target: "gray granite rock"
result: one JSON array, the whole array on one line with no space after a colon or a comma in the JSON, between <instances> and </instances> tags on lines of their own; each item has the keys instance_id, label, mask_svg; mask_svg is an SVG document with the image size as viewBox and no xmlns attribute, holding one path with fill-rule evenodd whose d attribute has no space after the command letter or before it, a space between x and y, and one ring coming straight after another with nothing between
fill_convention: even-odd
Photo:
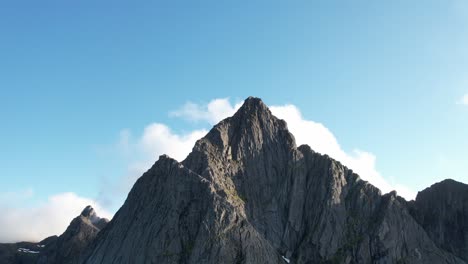
<instances>
[{"instance_id":1,"label":"gray granite rock","mask_svg":"<svg viewBox=\"0 0 468 264\"><path fill-rule=\"evenodd\" d=\"M91 206L87 206L78 217L72 220L72 221L64 233L50 243L45 246L44 250L40 252L37 264L68 264L79 263L79 258L82 253L87 247L96 237L100 230L105 227L109 220L99 217Z\"/></svg>"},{"instance_id":2,"label":"gray granite rock","mask_svg":"<svg viewBox=\"0 0 468 264\"><path fill-rule=\"evenodd\" d=\"M81 259L81 263L286 263L286 258L292 263L465 263L457 255L435 242L421 224L413 216L407 202L393 193L382 195L379 190L330 157L316 153L307 146L296 146L294 138L288 131L286 122L273 116L269 110L260 99L249 97L235 115L220 122L203 138L196 143L191 154L181 163L163 155L135 184L122 207L110 223L96 238Z\"/></svg>"},{"instance_id":3,"label":"gray granite rock","mask_svg":"<svg viewBox=\"0 0 468 264\"><path fill-rule=\"evenodd\" d=\"M235 115L220 122L203 138L198 140L189 156L181 163L164 155L135 183L124 204L111 221L99 218L92 207L86 207L61 236L48 238L42 242L45 246L35 243L0 244L0 263L37 263L41 264L72 263L298 263L464 263L468 260L468 230L468 186L448 179L419 193L415 201L407 202L393 192L383 195L377 188L362 180L351 170L326 155L321 155L305 145L297 147L293 135L288 132L286 122L273 116L260 99L249 97Z\"/></svg>"},{"instance_id":4,"label":"gray granite rock","mask_svg":"<svg viewBox=\"0 0 468 264\"><path fill-rule=\"evenodd\" d=\"M411 211L414 217L426 231L430 238L440 247L450 252L468 262L468 185L452 180L444 180L418 193L416 200L410 203L411 207Z\"/></svg>"}]
</instances>

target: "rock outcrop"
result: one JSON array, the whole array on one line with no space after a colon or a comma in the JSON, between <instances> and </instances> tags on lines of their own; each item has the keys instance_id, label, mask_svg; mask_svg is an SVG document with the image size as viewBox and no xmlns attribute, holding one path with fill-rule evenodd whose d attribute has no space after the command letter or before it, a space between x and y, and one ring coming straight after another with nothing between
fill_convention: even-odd
<instances>
[{"instance_id":1,"label":"rock outcrop","mask_svg":"<svg viewBox=\"0 0 468 264\"><path fill-rule=\"evenodd\" d=\"M411 202L411 212L418 223L424 228L431 239L435 242L437 246L446 250L461 258L467 262L468 260L468 185L452 180L444 180L418 193L415 201Z\"/></svg>"},{"instance_id":2,"label":"rock outcrop","mask_svg":"<svg viewBox=\"0 0 468 264\"><path fill-rule=\"evenodd\" d=\"M440 241L433 237L440 233L452 232L446 229L432 233L426 230L432 225L424 222L427 211L414 209L419 201L413 206L394 193L382 195L378 189L361 179L351 170L329 157L315 152L307 146L296 146L293 135L288 132L286 122L273 116L259 98L248 98L235 115L220 122L203 138L196 143L191 154L181 163L164 155L135 183L124 204L108 225L91 244L81 258L81 263L308 263L465 263L462 259L467 250L442 247ZM424 218L414 217L415 212Z\"/></svg>"},{"instance_id":3,"label":"rock outcrop","mask_svg":"<svg viewBox=\"0 0 468 264\"><path fill-rule=\"evenodd\" d=\"M100 230L106 226L109 221L108 219L99 217L91 206L87 206L78 217L72 220L64 233L44 247L44 250L40 252L37 264L69 264L78 263L81 254L96 237Z\"/></svg>"}]
</instances>

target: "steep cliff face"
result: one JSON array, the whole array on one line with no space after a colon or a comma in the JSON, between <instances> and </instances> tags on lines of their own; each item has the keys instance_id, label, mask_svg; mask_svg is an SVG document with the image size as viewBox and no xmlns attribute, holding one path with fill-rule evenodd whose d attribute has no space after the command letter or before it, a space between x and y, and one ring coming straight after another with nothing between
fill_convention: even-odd
<instances>
[{"instance_id":1,"label":"steep cliff face","mask_svg":"<svg viewBox=\"0 0 468 264\"><path fill-rule=\"evenodd\" d=\"M44 248L44 250L40 252L37 264L57 264L78 263L79 257L83 251L95 238L100 230L106 226L109 221L108 219L98 217L95 211L91 206L87 206L78 217L72 220L65 232L52 242L47 244Z\"/></svg>"},{"instance_id":2,"label":"steep cliff face","mask_svg":"<svg viewBox=\"0 0 468 264\"><path fill-rule=\"evenodd\" d=\"M468 262L468 185L451 180L444 180L418 193L416 200L411 203L411 210L414 217L426 231L433 241L440 247L458 256Z\"/></svg>"},{"instance_id":3,"label":"steep cliff face","mask_svg":"<svg viewBox=\"0 0 468 264\"><path fill-rule=\"evenodd\" d=\"M382 196L378 189L361 179L351 170L329 157L315 152L307 145L296 146L293 135L289 133L285 121L275 118L259 98L248 98L235 115L220 122L203 138L198 141L189 155L182 163L164 155L136 182L125 203L110 222L97 216L93 208L87 206L60 237L50 237L39 243L0 244L0 263L35 263L44 264L67 263L462 263L468 262L468 185L449 180L438 183L419 193L415 201L407 202L393 192Z\"/></svg>"},{"instance_id":4,"label":"steep cliff face","mask_svg":"<svg viewBox=\"0 0 468 264\"><path fill-rule=\"evenodd\" d=\"M406 201L392 193L382 196L379 190L359 178L356 174L328 156L316 153L307 146L296 147L293 135L288 132L286 122L275 118L259 98L248 98L235 115L220 122L203 138L196 143L191 154L181 163L163 155L135 184L123 206L91 245L81 259L83 263L323 263L464 263L461 259L437 246L423 228L411 215Z\"/></svg>"}]
</instances>

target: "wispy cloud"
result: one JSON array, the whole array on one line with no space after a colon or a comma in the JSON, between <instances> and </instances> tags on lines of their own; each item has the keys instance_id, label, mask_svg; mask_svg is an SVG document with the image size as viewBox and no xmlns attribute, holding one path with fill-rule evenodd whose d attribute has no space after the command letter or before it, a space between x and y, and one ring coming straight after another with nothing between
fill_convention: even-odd
<instances>
[{"instance_id":1,"label":"wispy cloud","mask_svg":"<svg viewBox=\"0 0 468 264\"><path fill-rule=\"evenodd\" d=\"M126 196L135 182L145 171L149 169L159 156L165 154L181 162L190 152L198 139L202 138L209 131L204 129L194 130L187 133L179 133L175 132L167 125L160 123L151 123L146 126L140 135L133 135L131 130L125 129L121 131L119 140L113 148L122 153L125 158L127 169L117 180L110 180L106 178L101 179L101 189L97 200L103 205L114 210L116 206L120 204Z\"/></svg>"},{"instance_id":2,"label":"wispy cloud","mask_svg":"<svg viewBox=\"0 0 468 264\"><path fill-rule=\"evenodd\" d=\"M180 117L193 122L205 121L212 125L213 125L225 118L234 114L237 109L242 105L242 102L239 102L233 105L232 106L228 98L220 98L212 100L206 105L202 105L194 103L189 101L177 110L170 112L170 116L176 117Z\"/></svg>"},{"instance_id":3,"label":"wispy cloud","mask_svg":"<svg viewBox=\"0 0 468 264\"><path fill-rule=\"evenodd\" d=\"M466 105L468 105L468 93L466 94L464 94L457 102L457 104Z\"/></svg>"}]
</instances>

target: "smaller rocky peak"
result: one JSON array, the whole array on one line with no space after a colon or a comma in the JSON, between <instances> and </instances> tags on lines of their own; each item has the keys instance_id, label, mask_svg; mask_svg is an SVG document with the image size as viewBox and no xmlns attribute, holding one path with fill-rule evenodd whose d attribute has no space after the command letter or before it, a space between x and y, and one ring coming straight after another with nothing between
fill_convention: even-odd
<instances>
[{"instance_id":1,"label":"smaller rocky peak","mask_svg":"<svg viewBox=\"0 0 468 264\"><path fill-rule=\"evenodd\" d=\"M159 156L159 160L162 160L160 161L165 160L172 160L172 158L166 154L163 154Z\"/></svg>"},{"instance_id":2,"label":"smaller rocky peak","mask_svg":"<svg viewBox=\"0 0 468 264\"><path fill-rule=\"evenodd\" d=\"M87 205L82 211L80 216L88 220L92 225L100 230L101 229L110 221L108 219L99 217L94 209L91 205Z\"/></svg>"},{"instance_id":3,"label":"smaller rocky peak","mask_svg":"<svg viewBox=\"0 0 468 264\"><path fill-rule=\"evenodd\" d=\"M304 154L314 154L315 152L310 146L306 144L303 144L299 146L298 149L300 151Z\"/></svg>"},{"instance_id":4,"label":"smaller rocky peak","mask_svg":"<svg viewBox=\"0 0 468 264\"><path fill-rule=\"evenodd\" d=\"M81 213L81 217L82 216L89 218L96 215L94 208L90 205L89 205L85 207Z\"/></svg>"},{"instance_id":5,"label":"smaller rocky peak","mask_svg":"<svg viewBox=\"0 0 468 264\"><path fill-rule=\"evenodd\" d=\"M430 186L417 194L416 200L409 203L410 208L410 212L416 220L421 225L436 244L442 248L468 262L468 206L468 185L451 179L447 179Z\"/></svg>"},{"instance_id":6,"label":"smaller rocky peak","mask_svg":"<svg viewBox=\"0 0 468 264\"><path fill-rule=\"evenodd\" d=\"M153 164L152 168L150 168L150 171L153 167L158 166L173 166L176 164L182 165L178 161L166 154L163 154L159 156L157 161Z\"/></svg>"},{"instance_id":7,"label":"smaller rocky peak","mask_svg":"<svg viewBox=\"0 0 468 264\"><path fill-rule=\"evenodd\" d=\"M451 200L455 198L457 200L464 199L468 199L468 185L456 181L452 179L446 179L434 184L427 188L417 194L416 201L419 202L423 200L432 200L436 201L441 202L441 200Z\"/></svg>"},{"instance_id":8,"label":"smaller rocky peak","mask_svg":"<svg viewBox=\"0 0 468 264\"><path fill-rule=\"evenodd\" d=\"M90 228L98 231L102 229L106 226L109 221L107 218L100 218L94 209L91 205L89 205L84 208L82 212L78 217L74 218L65 232L66 234L69 230L73 230L73 232L84 232L82 231L88 232L87 230Z\"/></svg>"},{"instance_id":9,"label":"smaller rocky peak","mask_svg":"<svg viewBox=\"0 0 468 264\"><path fill-rule=\"evenodd\" d=\"M40 242L41 245L45 245L45 250L40 255L37 264L71 263L77 263L81 254L96 237L99 232L108 224L109 220L105 218L100 218L92 206L88 205L82 210L81 214L73 219L63 234L58 237L52 237Z\"/></svg>"},{"instance_id":10,"label":"smaller rocky peak","mask_svg":"<svg viewBox=\"0 0 468 264\"><path fill-rule=\"evenodd\" d=\"M455 190L468 190L468 185L454 180L452 179L446 179L442 181L434 184L430 187L428 189L446 189Z\"/></svg>"}]
</instances>

